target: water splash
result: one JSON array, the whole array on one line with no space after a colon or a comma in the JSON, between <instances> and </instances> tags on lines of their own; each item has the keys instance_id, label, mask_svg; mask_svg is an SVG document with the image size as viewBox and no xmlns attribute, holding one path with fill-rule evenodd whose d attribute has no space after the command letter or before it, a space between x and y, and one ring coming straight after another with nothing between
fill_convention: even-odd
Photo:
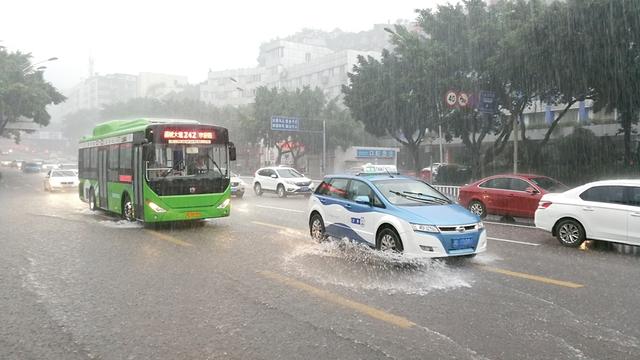
<instances>
[{"instance_id":1,"label":"water splash","mask_svg":"<svg viewBox=\"0 0 640 360\"><path fill-rule=\"evenodd\" d=\"M344 239L319 243L306 243L295 248L292 252L285 256L283 264L285 271L303 277L310 278L319 283L347 287L353 290L376 290L391 294L397 293L419 295L425 295L434 290L439 291L471 286L471 281L467 279L465 273L454 264L441 260L437 260L422 256L377 251L365 245L356 243Z\"/></svg>"}]
</instances>

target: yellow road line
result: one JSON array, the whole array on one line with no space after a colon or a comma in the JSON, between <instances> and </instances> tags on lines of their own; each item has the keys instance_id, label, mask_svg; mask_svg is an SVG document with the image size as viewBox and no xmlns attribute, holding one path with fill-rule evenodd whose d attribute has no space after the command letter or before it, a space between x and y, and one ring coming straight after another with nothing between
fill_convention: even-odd
<instances>
[{"instance_id":1,"label":"yellow road line","mask_svg":"<svg viewBox=\"0 0 640 360\"><path fill-rule=\"evenodd\" d=\"M487 271L501 274L509 276L531 280L553 285L566 287L575 289L584 287L584 285L571 282L558 280L541 276L518 272L508 270L494 267L486 266L480 266L480 268Z\"/></svg>"},{"instance_id":2,"label":"yellow road line","mask_svg":"<svg viewBox=\"0 0 640 360\"><path fill-rule=\"evenodd\" d=\"M145 230L154 236L155 237L161 240L167 241L180 246L187 247L193 246L192 244L181 240L167 234L152 230Z\"/></svg>"},{"instance_id":3,"label":"yellow road line","mask_svg":"<svg viewBox=\"0 0 640 360\"><path fill-rule=\"evenodd\" d=\"M391 324L401 328L410 328L417 325L406 318L391 314L364 304L351 300L323 289L318 288L297 280L269 271L258 271L260 275L316 296L326 301L351 309L368 316Z\"/></svg>"}]
</instances>

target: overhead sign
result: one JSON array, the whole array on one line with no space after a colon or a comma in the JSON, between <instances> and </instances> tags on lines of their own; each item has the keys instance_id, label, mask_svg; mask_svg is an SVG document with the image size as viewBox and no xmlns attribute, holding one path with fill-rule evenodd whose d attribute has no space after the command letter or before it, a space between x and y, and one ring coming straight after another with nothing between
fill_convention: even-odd
<instances>
[{"instance_id":1,"label":"overhead sign","mask_svg":"<svg viewBox=\"0 0 640 360\"><path fill-rule=\"evenodd\" d=\"M446 104L450 107L454 107L458 101L458 96L456 92L452 90L451 90L447 92L445 96L445 100Z\"/></svg>"},{"instance_id":2,"label":"overhead sign","mask_svg":"<svg viewBox=\"0 0 640 360\"><path fill-rule=\"evenodd\" d=\"M368 149L357 149L356 156L358 158L394 158L395 156L395 150Z\"/></svg>"},{"instance_id":3,"label":"overhead sign","mask_svg":"<svg viewBox=\"0 0 640 360\"><path fill-rule=\"evenodd\" d=\"M469 103L469 96L467 93L461 92L458 95L457 102L460 107L467 107L467 106Z\"/></svg>"},{"instance_id":4,"label":"overhead sign","mask_svg":"<svg viewBox=\"0 0 640 360\"><path fill-rule=\"evenodd\" d=\"M483 113L492 114L496 113L497 109L497 101L495 92L491 91L480 91L478 98L478 111Z\"/></svg>"},{"instance_id":5,"label":"overhead sign","mask_svg":"<svg viewBox=\"0 0 640 360\"><path fill-rule=\"evenodd\" d=\"M282 131L299 131L300 129L299 125L300 125L300 118L291 117L275 116L271 116L271 130Z\"/></svg>"}]
</instances>

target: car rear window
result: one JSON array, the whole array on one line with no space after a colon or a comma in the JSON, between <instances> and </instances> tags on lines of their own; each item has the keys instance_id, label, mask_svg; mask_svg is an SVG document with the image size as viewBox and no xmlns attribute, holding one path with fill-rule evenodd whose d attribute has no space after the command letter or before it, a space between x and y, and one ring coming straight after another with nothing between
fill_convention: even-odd
<instances>
[{"instance_id":1,"label":"car rear window","mask_svg":"<svg viewBox=\"0 0 640 360\"><path fill-rule=\"evenodd\" d=\"M54 177L72 177L76 175L74 171L70 171L70 170L68 171L59 171L53 172L51 176Z\"/></svg>"}]
</instances>

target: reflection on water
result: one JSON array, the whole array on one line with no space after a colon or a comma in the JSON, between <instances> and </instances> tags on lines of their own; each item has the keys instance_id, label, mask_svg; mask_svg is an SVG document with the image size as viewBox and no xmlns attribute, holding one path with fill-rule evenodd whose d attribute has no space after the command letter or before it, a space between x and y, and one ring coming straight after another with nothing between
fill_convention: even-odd
<instances>
[{"instance_id":1,"label":"reflection on water","mask_svg":"<svg viewBox=\"0 0 640 360\"><path fill-rule=\"evenodd\" d=\"M600 251L604 252L608 251L618 253L632 255L636 256L640 256L640 246L638 246L595 240L587 240L580 245L579 249L583 251Z\"/></svg>"},{"instance_id":2,"label":"reflection on water","mask_svg":"<svg viewBox=\"0 0 640 360\"><path fill-rule=\"evenodd\" d=\"M392 294L398 293L423 295L435 290L446 290L471 286L471 281L464 270L467 261L452 263L448 261L436 260L424 257L377 251L365 245L351 242L347 240L338 240L319 243L306 243L297 247L285 257L283 265L287 272L300 276L310 278L319 283L343 286L355 291L362 290L377 290Z\"/></svg>"}]
</instances>

